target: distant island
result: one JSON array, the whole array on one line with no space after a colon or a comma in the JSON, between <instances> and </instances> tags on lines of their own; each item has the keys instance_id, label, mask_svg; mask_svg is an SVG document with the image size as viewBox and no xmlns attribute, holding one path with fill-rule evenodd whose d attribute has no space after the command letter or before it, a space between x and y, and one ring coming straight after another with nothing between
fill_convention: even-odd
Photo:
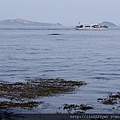
<instances>
[{"instance_id":1,"label":"distant island","mask_svg":"<svg viewBox=\"0 0 120 120\"><path fill-rule=\"evenodd\" d=\"M0 26L63 26L59 23L54 24L52 23L47 23L37 22L31 21L20 19L8 19L0 21Z\"/></svg>"},{"instance_id":2,"label":"distant island","mask_svg":"<svg viewBox=\"0 0 120 120\"><path fill-rule=\"evenodd\" d=\"M22 19L8 19L0 21L0 26L64 26L59 23L48 23L36 22ZM106 21L103 22L98 24L99 25L105 26L103 25L105 25L109 27L116 27L118 26L113 23Z\"/></svg>"},{"instance_id":3,"label":"distant island","mask_svg":"<svg viewBox=\"0 0 120 120\"><path fill-rule=\"evenodd\" d=\"M105 25L109 27L116 27L118 26L113 23L106 21L103 22L98 24L104 26Z\"/></svg>"}]
</instances>

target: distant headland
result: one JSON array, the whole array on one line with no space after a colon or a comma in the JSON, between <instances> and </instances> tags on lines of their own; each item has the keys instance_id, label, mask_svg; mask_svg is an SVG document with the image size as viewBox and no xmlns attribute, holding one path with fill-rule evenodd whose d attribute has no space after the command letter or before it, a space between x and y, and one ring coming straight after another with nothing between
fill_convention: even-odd
<instances>
[{"instance_id":1,"label":"distant headland","mask_svg":"<svg viewBox=\"0 0 120 120\"><path fill-rule=\"evenodd\" d=\"M62 24L58 23L48 23L36 22L22 19L8 19L0 21L0 26L64 26ZM118 26L113 23L106 21L105 21L101 23L98 23L98 25L105 25L109 27L116 27Z\"/></svg>"},{"instance_id":2,"label":"distant headland","mask_svg":"<svg viewBox=\"0 0 120 120\"><path fill-rule=\"evenodd\" d=\"M52 23L46 23L38 22L30 21L22 19L8 19L0 21L0 26L63 26L59 23L54 23L56 24Z\"/></svg>"},{"instance_id":3,"label":"distant headland","mask_svg":"<svg viewBox=\"0 0 120 120\"><path fill-rule=\"evenodd\" d=\"M103 21L105 22L99 23L99 25L103 25L104 26L105 25L109 27L116 27L118 26L113 23L107 21Z\"/></svg>"}]
</instances>

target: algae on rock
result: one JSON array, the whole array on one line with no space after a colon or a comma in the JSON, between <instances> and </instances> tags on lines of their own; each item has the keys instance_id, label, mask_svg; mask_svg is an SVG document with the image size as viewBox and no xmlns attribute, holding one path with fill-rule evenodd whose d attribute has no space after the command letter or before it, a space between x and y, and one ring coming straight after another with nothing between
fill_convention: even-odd
<instances>
[{"instance_id":1,"label":"algae on rock","mask_svg":"<svg viewBox=\"0 0 120 120\"><path fill-rule=\"evenodd\" d=\"M18 82L12 83L1 81L0 82L0 97L3 98L10 100L10 102L6 101L1 101L0 104L5 104L1 106L0 109L6 108L7 106L10 107L27 107L31 106L33 107L38 105L39 103L40 102L30 101L32 100L40 97L53 96L59 94L72 93L77 88L81 86L86 85L86 83L81 81L77 81L67 80L69 81L62 79L47 79L38 78L34 79L26 79L25 82Z\"/></svg>"}]
</instances>

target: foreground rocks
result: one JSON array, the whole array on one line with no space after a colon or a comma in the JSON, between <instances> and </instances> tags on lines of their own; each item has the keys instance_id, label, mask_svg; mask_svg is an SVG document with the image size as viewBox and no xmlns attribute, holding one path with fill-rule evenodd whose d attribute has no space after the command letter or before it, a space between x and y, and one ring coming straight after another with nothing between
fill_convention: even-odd
<instances>
[{"instance_id":1,"label":"foreground rocks","mask_svg":"<svg viewBox=\"0 0 120 120\"><path fill-rule=\"evenodd\" d=\"M6 82L1 80L0 83L0 99L1 97L0 106L0 110L4 110L14 108L22 108L31 110L32 109L39 106L40 104L44 105L45 103L44 101L40 101L41 99L38 100L37 98L46 97L50 97L63 94L75 93L73 92L78 88L82 86L86 85L88 84L82 81L76 81L60 79L44 79L40 78L32 79L29 78L24 81L26 82ZM59 109L65 112L71 113L80 114L86 113L86 111L93 110L95 109L95 105L87 104L88 103L80 104L74 104L62 103L64 104L57 109ZM119 109L120 97L120 92L119 92L115 94L108 94L107 96L102 98L98 98L97 100L102 106L107 105L109 106L111 110Z\"/></svg>"},{"instance_id":2,"label":"foreground rocks","mask_svg":"<svg viewBox=\"0 0 120 120\"><path fill-rule=\"evenodd\" d=\"M17 82L13 83L2 81L0 81L0 98L4 98L7 100L5 101L0 101L0 109L11 108L16 108L16 107L32 109L33 107L37 107L38 105L42 103L42 101L38 102L34 101L36 98L48 96L53 96L57 94L60 94L71 93L77 89L78 87L86 85L86 83L81 81L73 81L69 80L69 81L62 79L46 79L38 78L36 79L26 79L24 83L22 82Z\"/></svg>"}]
</instances>

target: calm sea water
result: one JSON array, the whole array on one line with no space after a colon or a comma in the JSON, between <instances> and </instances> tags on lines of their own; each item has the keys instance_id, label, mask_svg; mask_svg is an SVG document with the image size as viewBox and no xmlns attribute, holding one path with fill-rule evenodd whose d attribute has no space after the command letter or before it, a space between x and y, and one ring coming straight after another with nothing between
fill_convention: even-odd
<instances>
[{"instance_id":1,"label":"calm sea water","mask_svg":"<svg viewBox=\"0 0 120 120\"><path fill-rule=\"evenodd\" d=\"M53 113L57 111L60 112L61 110L57 108L60 107L64 104L68 103L69 104L77 104L79 105L83 103L86 104L90 104L94 105L94 109L86 111L89 113L117 113L120 111L120 107L114 105L115 109L112 109L113 106L107 105L103 105L97 102L97 98L102 97L102 98L106 96L110 93L114 93L119 92L120 84L120 28L110 28L104 31L78 31L73 28L67 27L7 27L0 27L0 79L7 81L24 81L25 77L38 78L62 78L67 80L71 80L84 81L90 84L80 88L74 94L58 95L60 96L40 98L45 101L44 105L34 109L32 112L47 113Z\"/></svg>"}]
</instances>

